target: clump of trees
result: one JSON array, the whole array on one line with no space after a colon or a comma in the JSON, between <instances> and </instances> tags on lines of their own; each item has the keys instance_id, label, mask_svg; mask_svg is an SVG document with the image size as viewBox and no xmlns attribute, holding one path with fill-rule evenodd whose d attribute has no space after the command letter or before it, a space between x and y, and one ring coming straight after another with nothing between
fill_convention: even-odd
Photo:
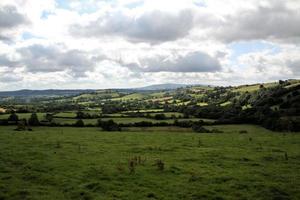
<instances>
[{"instance_id":1,"label":"clump of trees","mask_svg":"<svg viewBox=\"0 0 300 200\"><path fill-rule=\"evenodd\" d=\"M38 117L36 113L32 113L29 119L28 120L28 125L33 126L39 126L40 124Z\"/></svg>"},{"instance_id":2,"label":"clump of trees","mask_svg":"<svg viewBox=\"0 0 300 200\"><path fill-rule=\"evenodd\" d=\"M19 119L18 115L14 112L13 113L12 112L8 118L8 122L9 121L13 122L17 124L17 123L19 120Z\"/></svg>"},{"instance_id":3,"label":"clump of trees","mask_svg":"<svg viewBox=\"0 0 300 200\"><path fill-rule=\"evenodd\" d=\"M121 131L121 126L120 128L119 124L116 123L112 120L102 121L104 120L99 119L97 123L97 127L98 126L102 128L102 130L107 131Z\"/></svg>"},{"instance_id":4,"label":"clump of trees","mask_svg":"<svg viewBox=\"0 0 300 200\"><path fill-rule=\"evenodd\" d=\"M82 119L78 119L75 123L74 125L77 127L84 127L85 125L83 120Z\"/></svg>"}]
</instances>

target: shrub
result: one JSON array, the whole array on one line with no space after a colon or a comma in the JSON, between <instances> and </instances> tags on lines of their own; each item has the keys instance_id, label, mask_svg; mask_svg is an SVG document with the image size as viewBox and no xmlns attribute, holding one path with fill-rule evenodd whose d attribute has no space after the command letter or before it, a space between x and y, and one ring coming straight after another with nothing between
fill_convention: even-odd
<instances>
[{"instance_id":1,"label":"shrub","mask_svg":"<svg viewBox=\"0 0 300 200\"><path fill-rule=\"evenodd\" d=\"M32 126L36 126L40 125L40 123L38 117L36 113L32 113L29 119L28 120L28 124Z\"/></svg>"},{"instance_id":2,"label":"shrub","mask_svg":"<svg viewBox=\"0 0 300 200\"><path fill-rule=\"evenodd\" d=\"M157 114L153 117L157 120L162 120L166 119L166 118L165 114L161 113L159 114Z\"/></svg>"},{"instance_id":3,"label":"shrub","mask_svg":"<svg viewBox=\"0 0 300 200\"><path fill-rule=\"evenodd\" d=\"M198 133L209 133L212 132L202 126L197 124L195 124L192 126L192 130Z\"/></svg>"},{"instance_id":4,"label":"shrub","mask_svg":"<svg viewBox=\"0 0 300 200\"><path fill-rule=\"evenodd\" d=\"M159 171L163 171L164 169L165 164L164 163L162 160L158 159L157 161L156 159L155 166L157 166L157 168Z\"/></svg>"},{"instance_id":5,"label":"shrub","mask_svg":"<svg viewBox=\"0 0 300 200\"><path fill-rule=\"evenodd\" d=\"M74 125L77 127L84 127L84 123L82 119L78 119L75 123Z\"/></svg>"},{"instance_id":6,"label":"shrub","mask_svg":"<svg viewBox=\"0 0 300 200\"><path fill-rule=\"evenodd\" d=\"M24 120L19 121L17 125L17 128L13 130L20 131L25 131L26 129L26 119L22 119Z\"/></svg>"},{"instance_id":7,"label":"shrub","mask_svg":"<svg viewBox=\"0 0 300 200\"><path fill-rule=\"evenodd\" d=\"M103 121L100 119L99 118L97 125L103 129L105 131L121 131L121 129L119 125L112 120L104 121Z\"/></svg>"},{"instance_id":8,"label":"shrub","mask_svg":"<svg viewBox=\"0 0 300 200\"><path fill-rule=\"evenodd\" d=\"M150 121L143 121L139 122L135 122L133 125L136 127L152 127L153 125L154 124Z\"/></svg>"},{"instance_id":9,"label":"shrub","mask_svg":"<svg viewBox=\"0 0 300 200\"><path fill-rule=\"evenodd\" d=\"M16 113L12 113L8 118L8 121L12 121L17 123L19 119L17 114Z\"/></svg>"}]
</instances>

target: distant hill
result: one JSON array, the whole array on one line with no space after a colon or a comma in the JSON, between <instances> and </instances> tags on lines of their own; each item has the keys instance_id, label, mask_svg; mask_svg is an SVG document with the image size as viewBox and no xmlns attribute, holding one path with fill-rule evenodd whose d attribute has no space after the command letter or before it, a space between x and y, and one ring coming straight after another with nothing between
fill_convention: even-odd
<instances>
[{"instance_id":1,"label":"distant hill","mask_svg":"<svg viewBox=\"0 0 300 200\"><path fill-rule=\"evenodd\" d=\"M138 90L172 90L180 88L190 86L186 84L178 84L168 83L166 84L156 84L143 87L137 88L134 89Z\"/></svg>"},{"instance_id":2,"label":"distant hill","mask_svg":"<svg viewBox=\"0 0 300 200\"><path fill-rule=\"evenodd\" d=\"M38 96L66 96L77 95L83 93L88 93L95 92L95 90L88 89L86 90L58 90L51 89L47 90L27 90L9 91L4 91L0 92L0 97L8 97L6 96L15 97L21 97Z\"/></svg>"},{"instance_id":3,"label":"distant hill","mask_svg":"<svg viewBox=\"0 0 300 200\"><path fill-rule=\"evenodd\" d=\"M188 86L195 86L197 85L179 84L168 83L166 84L156 84L138 88L118 89L119 88L109 89L103 89L99 90L91 89L80 89L60 90L53 89L41 90L28 90L28 89L13 91L0 91L0 97L23 97L54 96L68 96L77 95L96 92L99 91L113 90L119 92L131 92L138 91L142 92L145 91L166 90L174 90L180 88L184 88Z\"/></svg>"}]
</instances>

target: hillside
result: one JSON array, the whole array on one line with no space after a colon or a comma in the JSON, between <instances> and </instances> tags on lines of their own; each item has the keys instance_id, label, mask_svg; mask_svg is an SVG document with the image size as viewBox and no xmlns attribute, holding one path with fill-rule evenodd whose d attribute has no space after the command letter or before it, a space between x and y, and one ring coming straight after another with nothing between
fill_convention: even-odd
<instances>
[{"instance_id":1,"label":"hillside","mask_svg":"<svg viewBox=\"0 0 300 200\"><path fill-rule=\"evenodd\" d=\"M207 118L216 120L220 123L246 123L259 124L271 129L282 130L291 130L298 129L300 108L300 80L287 80L276 82L259 84L221 87L205 86L198 85L194 86L183 87L179 84L169 84L155 85L147 87L142 90L129 89L85 90L63 90L27 91L6 92L4 97L0 98L0 107L3 113L10 112L12 109L18 112L75 112L79 110L85 111L89 113L94 109L95 117L101 114L112 114L122 116L124 112L137 112L150 113L154 110L161 110L164 112L182 113L186 116L191 116L197 118ZM158 90L166 87L170 89Z\"/></svg>"},{"instance_id":2,"label":"hillside","mask_svg":"<svg viewBox=\"0 0 300 200\"><path fill-rule=\"evenodd\" d=\"M94 90L89 89L85 90L58 90L51 89L47 90L27 90L9 91L0 91L0 97L23 97L42 96L64 96L77 95L83 93L90 93L96 91Z\"/></svg>"},{"instance_id":3,"label":"hillside","mask_svg":"<svg viewBox=\"0 0 300 200\"><path fill-rule=\"evenodd\" d=\"M183 88L189 85L183 84L174 84L168 83L166 84L160 84L145 86L146 87L134 88L137 90L174 90L179 88Z\"/></svg>"}]
</instances>

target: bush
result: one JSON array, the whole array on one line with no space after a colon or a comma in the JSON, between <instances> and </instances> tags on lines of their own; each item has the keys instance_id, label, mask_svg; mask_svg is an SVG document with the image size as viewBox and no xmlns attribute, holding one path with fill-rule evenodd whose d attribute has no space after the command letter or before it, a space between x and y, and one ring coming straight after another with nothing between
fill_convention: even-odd
<instances>
[{"instance_id":1,"label":"bush","mask_svg":"<svg viewBox=\"0 0 300 200\"><path fill-rule=\"evenodd\" d=\"M119 125L112 120L104 121L103 122L100 118L98 121L98 124L97 125L103 129L105 131L121 131L121 129Z\"/></svg>"},{"instance_id":2,"label":"bush","mask_svg":"<svg viewBox=\"0 0 300 200\"><path fill-rule=\"evenodd\" d=\"M165 114L161 113L160 114L156 114L154 117L154 119L158 120L162 120L166 119L166 118Z\"/></svg>"},{"instance_id":3,"label":"bush","mask_svg":"<svg viewBox=\"0 0 300 200\"><path fill-rule=\"evenodd\" d=\"M26 129L26 123L27 125L26 119L22 119L24 120L20 120L17 125L17 128L13 130L20 131L25 131Z\"/></svg>"},{"instance_id":4,"label":"bush","mask_svg":"<svg viewBox=\"0 0 300 200\"><path fill-rule=\"evenodd\" d=\"M28 120L28 124L32 126L36 126L40 125L40 121L39 123L38 117L36 113L32 113L29 119Z\"/></svg>"},{"instance_id":5,"label":"bush","mask_svg":"<svg viewBox=\"0 0 300 200\"><path fill-rule=\"evenodd\" d=\"M8 121L12 121L16 123L17 123L19 119L17 114L16 113L12 113L8 118Z\"/></svg>"},{"instance_id":6,"label":"bush","mask_svg":"<svg viewBox=\"0 0 300 200\"><path fill-rule=\"evenodd\" d=\"M135 127L152 127L153 125L154 124L150 121L143 121L139 122L136 122L132 125Z\"/></svg>"},{"instance_id":7,"label":"bush","mask_svg":"<svg viewBox=\"0 0 300 200\"><path fill-rule=\"evenodd\" d=\"M196 124L195 123L192 127L192 130L198 133L210 133L210 131L209 130L204 128L203 126Z\"/></svg>"},{"instance_id":8,"label":"bush","mask_svg":"<svg viewBox=\"0 0 300 200\"><path fill-rule=\"evenodd\" d=\"M157 160L156 160L154 165L156 165L158 170L161 171L163 171L165 167L165 165L163 161L159 159Z\"/></svg>"},{"instance_id":9,"label":"bush","mask_svg":"<svg viewBox=\"0 0 300 200\"><path fill-rule=\"evenodd\" d=\"M75 123L74 125L77 127L84 127L84 123L82 119L78 119Z\"/></svg>"}]
</instances>

